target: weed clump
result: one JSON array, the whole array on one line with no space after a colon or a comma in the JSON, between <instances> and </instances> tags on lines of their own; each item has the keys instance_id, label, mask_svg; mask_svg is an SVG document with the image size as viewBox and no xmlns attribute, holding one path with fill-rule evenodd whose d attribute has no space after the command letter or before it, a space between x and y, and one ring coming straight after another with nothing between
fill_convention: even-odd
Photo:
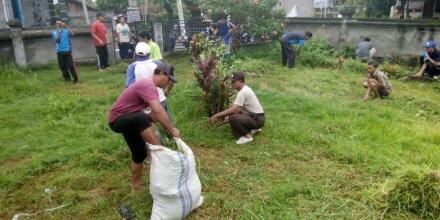
<instances>
[{"instance_id":1,"label":"weed clump","mask_svg":"<svg viewBox=\"0 0 440 220\"><path fill-rule=\"evenodd\" d=\"M342 65L342 70L358 74L367 74L367 64L353 59L348 59L347 61L346 59Z\"/></svg>"},{"instance_id":2,"label":"weed clump","mask_svg":"<svg viewBox=\"0 0 440 220\"><path fill-rule=\"evenodd\" d=\"M315 67L328 67L332 65L331 57L332 59L333 57L334 50L331 46L328 41L317 39L312 39L307 41L304 47L299 50L297 48L297 56L299 59L299 61L302 65L314 68Z\"/></svg>"},{"instance_id":3,"label":"weed clump","mask_svg":"<svg viewBox=\"0 0 440 220\"><path fill-rule=\"evenodd\" d=\"M409 212L424 218L431 218L440 219L440 177L438 172L432 171L423 171L414 169L406 172L401 176L398 179L393 185L388 193L387 198L388 211Z\"/></svg>"}]
</instances>

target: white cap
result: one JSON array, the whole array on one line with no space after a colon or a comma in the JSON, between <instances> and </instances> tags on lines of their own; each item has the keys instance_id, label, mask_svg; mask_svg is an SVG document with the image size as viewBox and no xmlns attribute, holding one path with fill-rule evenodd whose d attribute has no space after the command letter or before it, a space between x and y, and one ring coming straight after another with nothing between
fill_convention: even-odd
<instances>
[{"instance_id":1,"label":"white cap","mask_svg":"<svg viewBox=\"0 0 440 220\"><path fill-rule=\"evenodd\" d=\"M136 45L135 50L136 55L142 56L146 56L150 53L150 49L149 45L144 42L140 42Z\"/></svg>"}]
</instances>

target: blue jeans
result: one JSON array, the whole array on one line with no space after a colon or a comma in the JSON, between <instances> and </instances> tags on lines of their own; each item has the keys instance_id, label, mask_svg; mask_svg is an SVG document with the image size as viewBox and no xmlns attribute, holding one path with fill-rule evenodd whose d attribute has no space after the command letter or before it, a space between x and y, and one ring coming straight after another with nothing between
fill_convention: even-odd
<instances>
[{"instance_id":1,"label":"blue jeans","mask_svg":"<svg viewBox=\"0 0 440 220\"><path fill-rule=\"evenodd\" d=\"M129 51L130 47L130 43L126 42L123 42L118 44L119 48L119 52L121 60L122 59L128 59L130 58Z\"/></svg>"}]
</instances>

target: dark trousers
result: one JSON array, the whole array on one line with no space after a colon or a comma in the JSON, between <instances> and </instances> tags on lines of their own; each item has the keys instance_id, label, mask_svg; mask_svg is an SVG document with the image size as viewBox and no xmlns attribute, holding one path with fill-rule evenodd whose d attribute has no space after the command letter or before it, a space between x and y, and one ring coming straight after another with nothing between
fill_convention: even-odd
<instances>
[{"instance_id":1,"label":"dark trousers","mask_svg":"<svg viewBox=\"0 0 440 220\"><path fill-rule=\"evenodd\" d=\"M62 72L64 80L69 81L71 81L72 80L70 75L71 74L74 80L74 81L78 81L78 77L74 61L72 55L70 51L66 52L58 52L57 54L57 58L59 67ZM70 74L69 73L70 70Z\"/></svg>"},{"instance_id":2,"label":"dark trousers","mask_svg":"<svg viewBox=\"0 0 440 220\"><path fill-rule=\"evenodd\" d=\"M229 122L232 130L233 136L237 139L250 133L251 130L255 129L259 129L263 127L265 122L265 118L264 114L260 114L252 116L248 114L237 113L229 116Z\"/></svg>"},{"instance_id":3,"label":"dark trousers","mask_svg":"<svg viewBox=\"0 0 440 220\"><path fill-rule=\"evenodd\" d=\"M97 56L98 68L100 69L104 69L108 67L109 67L108 60L108 53L107 46L96 46L96 51L98 58Z\"/></svg>"},{"instance_id":4,"label":"dark trousers","mask_svg":"<svg viewBox=\"0 0 440 220\"><path fill-rule=\"evenodd\" d=\"M295 49L286 42L281 41L280 44L281 44L282 56L282 65L284 66L288 65L288 68L293 68L295 65L296 53Z\"/></svg>"},{"instance_id":5,"label":"dark trousers","mask_svg":"<svg viewBox=\"0 0 440 220\"><path fill-rule=\"evenodd\" d=\"M433 78L435 76L440 76L440 67L434 65L430 62L428 61L427 63L426 61L427 67L425 71L428 77ZM425 64L424 57L425 56L420 56L419 61L420 61L420 65L423 66Z\"/></svg>"},{"instance_id":6,"label":"dark trousers","mask_svg":"<svg viewBox=\"0 0 440 220\"><path fill-rule=\"evenodd\" d=\"M120 58L123 59L127 59L131 58L130 55L129 51L130 49L130 43L128 42L118 43Z\"/></svg>"},{"instance_id":7,"label":"dark trousers","mask_svg":"<svg viewBox=\"0 0 440 220\"><path fill-rule=\"evenodd\" d=\"M132 161L138 164L142 163L147 156L147 146L144 139L141 135L141 132L151 127L150 121L148 116L143 112L133 112L131 113L126 113L120 116L113 122L109 124L110 128L117 133L122 133L125 140L130 149L132 156Z\"/></svg>"}]
</instances>

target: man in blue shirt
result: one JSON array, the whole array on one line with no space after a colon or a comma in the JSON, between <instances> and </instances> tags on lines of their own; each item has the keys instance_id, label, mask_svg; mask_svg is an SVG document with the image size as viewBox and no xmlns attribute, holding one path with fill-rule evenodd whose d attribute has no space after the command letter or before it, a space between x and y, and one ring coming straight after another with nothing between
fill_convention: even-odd
<instances>
[{"instance_id":1,"label":"man in blue shirt","mask_svg":"<svg viewBox=\"0 0 440 220\"><path fill-rule=\"evenodd\" d=\"M223 41L227 47L226 50L225 55L226 55L230 54L230 50L232 42L232 38L231 33L235 28L235 26L231 21L229 16L226 16L226 14L223 14L220 19L217 23L216 26L218 31L217 34Z\"/></svg>"},{"instance_id":2,"label":"man in blue shirt","mask_svg":"<svg viewBox=\"0 0 440 220\"><path fill-rule=\"evenodd\" d=\"M436 48L436 42L432 40L428 41L425 45L426 52L421 57L422 68L421 69L413 78L421 78L425 72L428 79L438 79L440 75L440 52Z\"/></svg>"},{"instance_id":3,"label":"man in blue shirt","mask_svg":"<svg viewBox=\"0 0 440 220\"><path fill-rule=\"evenodd\" d=\"M305 42L313 36L314 35L310 32L303 33L299 32L288 32L281 36L280 41L282 52L282 62L283 66L289 65L288 66L288 68L292 68L295 66L296 52L295 46L303 47Z\"/></svg>"},{"instance_id":4,"label":"man in blue shirt","mask_svg":"<svg viewBox=\"0 0 440 220\"><path fill-rule=\"evenodd\" d=\"M69 75L71 74L73 78L73 83L78 83L78 76L75 64L73 60L72 53L72 48L71 43L70 36L73 35L73 31L63 22L61 18L56 18L56 29L51 34L52 39L55 41L56 46L56 50L59 67L61 70L65 81L68 82L72 81L71 76Z\"/></svg>"}]
</instances>

